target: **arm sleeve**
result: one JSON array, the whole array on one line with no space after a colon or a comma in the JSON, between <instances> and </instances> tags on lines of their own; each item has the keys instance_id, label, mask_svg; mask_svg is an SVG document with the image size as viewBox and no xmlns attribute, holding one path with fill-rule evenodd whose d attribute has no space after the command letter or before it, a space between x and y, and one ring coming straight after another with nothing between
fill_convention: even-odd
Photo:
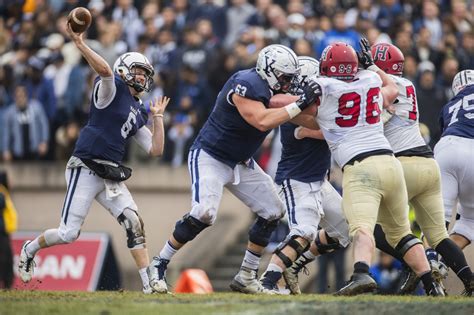
<instances>
[{"instance_id":1,"label":"arm sleeve","mask_svg":"<svg viewBox=\"0 0 474 315\"><path fill-rule=\"evenodd\" d=\"M100 81L96 85L93 92L93 98L96 108L101 109L108 107L114 98L116 93L115 76L109 77L101 77Z\"/></svg>"},{"instance_id":2,"label":"arm sleeve","mask_svg":"<svg viewBox=\"0 0 474 315\"><path fill-rule=\"evenodd\" d=\"M139 144L140 147L148 153L150 153L152 146L152 134L150 130L145 126L142 126L133 137L135 141Z\"/></svg>"}]
</instances>

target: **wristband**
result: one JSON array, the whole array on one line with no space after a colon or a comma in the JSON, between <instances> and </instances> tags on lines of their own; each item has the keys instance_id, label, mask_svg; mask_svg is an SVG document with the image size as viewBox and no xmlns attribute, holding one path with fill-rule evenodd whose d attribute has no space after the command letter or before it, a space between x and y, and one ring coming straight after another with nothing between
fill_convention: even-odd
<instances>
[{"instance_id":1,"label":"wristband","mask_svg":"<svg viewBox=\"0 0 474 315\"><path fill-rule=\"evenodd\" d=\"M162 114L153 114L152 117L159 117L163 118L165 116Z\"/></svg>"},{"instance_id":2,"label":"wristband","mask_svg":"<svg viewBox=\"0 0 474 315\"><path fill-rule=\"evenodd\" d=\"M376 65L374 64L370 66L366 69L374 72L382 71L381 70L377 65Z\"/></svg>"},{"instance_id":3,"label":"wristband","mask_svg":"<svg viewBox=\"0 0 474 315\"><path fill-rule=\"evenodd\" d=\"M301 110L298 105L294 102L284 107L288 114L289 114L290 118L291 119L298 115L300 112L301 114Z\"/></svg>"}]
</instances>

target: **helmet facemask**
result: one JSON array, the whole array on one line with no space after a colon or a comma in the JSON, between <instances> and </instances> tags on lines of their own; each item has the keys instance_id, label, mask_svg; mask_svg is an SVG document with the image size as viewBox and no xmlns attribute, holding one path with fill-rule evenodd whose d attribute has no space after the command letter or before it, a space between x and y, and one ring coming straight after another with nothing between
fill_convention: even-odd
<instances>
[{"instance_id":1,"label":"helmet facemask","mask_svg":"<svg viewBox=\"0 0 474 315\"><path fill-rule=\"evenodd\" d=\"M274 86L274 90L285 93L291 91L292 87L298 84L298 77L299 77L298 73L290 74L284 73L277 70L274 70L274 74L276 78L278 83Z\"/></svg>"},{"instance_id":2,"label":"helmet facemask","mask_svg":"<svg viewBox=\"0 0 474 315\"><path fill-rule=\"evenodd\" d=\"M145 64L137 64L135 63L130 66L130 70L125 73L124 80L126 84L134 88L139 93L144 91L149 92L151 89L153 82L154 71ZM136 77L140 75L145 75L145 83L140 83ZM145 71L145 74L137 73L137 69L141 69Z\"/></svg>"}]
</instances>

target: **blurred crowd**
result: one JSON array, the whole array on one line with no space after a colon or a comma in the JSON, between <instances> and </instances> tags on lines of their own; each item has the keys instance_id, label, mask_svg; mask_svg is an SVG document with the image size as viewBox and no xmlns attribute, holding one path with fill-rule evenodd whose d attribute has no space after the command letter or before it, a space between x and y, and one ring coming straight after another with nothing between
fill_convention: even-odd
<instances>
[{"instance_id":1,"label":"blurred crowd","mask_svg":"<svg viewBox=\"0 0 474 315\"><path fill-rule=\"evenodd\" d=\"M137 51L147 55L156 70L154 89L143 98L146 105L156 96L165 94L172 99L166 118L166 146L163 161L177 167L186 162L187 149L211 110L218 92L229 76L238 70L253 67L260 48L275 42L289 46L299 55L318 57L325 45L337 40L348 42L356 48L360 36L366 36L371 44L378 42L390 42L398 46L405 55L405 76L416 84L420 116L426 141L433 145L439 138L438 114L441 108L452 95L451 85L454 75L460 70L474 67L474 5L472 0L324 0L317 1L287 0L167 0L90 0L5 0L0 2L0 150L2 161L35 160L65 160L70 156L81 127L87 119L92 83L95 75L67 37L65 29L67 15L74 7L85 6L91 11L93 19L87 35L90 46L108 61L111 66L119 55L127 51ZM128 160L148 160L133 142L128 149ZM267 141L261 152L262 163L270 158L271 146L277 141Z\"/></svg>"}]
</instances>

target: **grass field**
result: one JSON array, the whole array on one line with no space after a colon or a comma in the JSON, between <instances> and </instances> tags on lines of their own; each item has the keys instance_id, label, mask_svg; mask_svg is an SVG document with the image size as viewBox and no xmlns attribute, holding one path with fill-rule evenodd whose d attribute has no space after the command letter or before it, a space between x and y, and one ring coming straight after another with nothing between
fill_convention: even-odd
<instances>
[{"instance_id":1,"label":"grass field","mask_svg":"<svg viewBox=\"0 0 474 315\"><path fill-rule=\"evenodd\" d=\"M257 296L228 293L218 293L206 295L179 294L173 295L144 295L138 292L62 292L22 291L15 290L11 291L0 291L0 315L36 314L64 314L68 315L81 314L98 314L102 315L119 314L197 315L202 314L210 315L219 314L242 314L246 315L261 314L286 314L290 315L301 314L326 314L330 315L343 314L385 315L390 314L404 315L411 314L447 314L454 315L463 314L470 315L474 314L474 298L450 297L439 299L426 297L364 296L345 298L322 295L278 296Z\"/></svg>"}]
</instances>

